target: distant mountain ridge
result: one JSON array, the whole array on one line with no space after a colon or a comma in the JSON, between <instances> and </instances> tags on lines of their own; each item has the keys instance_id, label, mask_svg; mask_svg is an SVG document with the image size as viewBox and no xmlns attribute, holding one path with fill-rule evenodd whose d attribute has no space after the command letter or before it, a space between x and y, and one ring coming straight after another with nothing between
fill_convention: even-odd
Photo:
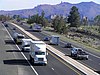
<instances>
[{"instance_id":1,"label":"distant mountain ridge","mask_svg":"<svg viewBox=\"0 0 100 75\"><path fill-rule=\"evenodd\" d=\"M93 19L95 16L100 15L100 4L97 4L93 2L82 2L77 4L73 4L66 2L61 2L60 4L54 5L47 5L49 4L40 5L32 9L26 9L20 10L6 11L0 11L0 16L1 14L6 15L16 15L14 14L19 15L20 15L24 17L28 17L29 15L33 15L39 13L37 14L41 14L42 11L46 12L45 13L45 17L50 17L50 15L59 15L68 16L69 13L72 6L76 6L79 10L79 12L81 16L82 18L82 16L86 16L90 19Z\"/></svg>"}]
</instances>

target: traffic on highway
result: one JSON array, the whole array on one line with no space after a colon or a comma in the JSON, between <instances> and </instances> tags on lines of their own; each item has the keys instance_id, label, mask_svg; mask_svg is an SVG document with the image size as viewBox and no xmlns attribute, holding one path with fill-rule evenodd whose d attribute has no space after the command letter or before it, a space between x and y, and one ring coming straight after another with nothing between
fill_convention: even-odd
<instances>
[{"instance_id":1,"label":"traffic on highway","mask_svg":"<svg viewBox=\"0 0 100 75\"><path fill-rule=\"evenodd\" d=\"M69 67L68 64L69 63L67 63L63 60L51 52L49 50L47 54L46 52L47 56L47 61L48 61L47 65L48 67L49 63L53 65L54 64L58 67L59 63L57 66L57 62L58 61L60 63L63 65L62 68L62 69L60 67L58 68L61 69L61 70L65 71L65 69L63 66L66 66L68 68L72 70L70 71L74 71L73 74L68 74L71 72L66 73L65 72L63 73L71 75L75 74L73 75L77 74L75 75L81 74L79 75L83 74L83 75L85 74L80 71L76 69L70 65ZM93 60L99 61L100 59L95 57L96 56L93 56L90 54L86 52L87 54L84 54L83 50L81 53L80 51L81 55L79 55L78 54L79 58L81 57L81 59L76 60L79 62L83 64L91 69L96 72L98 72L99 68L98 64L96 64L100 62L91 62L91 58ZM76 53L78 52L74 52L74 53L75 58L71 56L71 53L74 51L70 49L76 48L72 46L73 47L69 48L64 47L66 43L64 43L61 41L59 40L61 39L56 39L60 42L59 43L57 42L58 45L52 45L50 41L44 41L45 43L50 45L60 51L66 55L64 56L68 56L74 59L75 61L76 59L76 54L75 53ZM13 25L9 23L7 23L9 27L5 27L7 28L7 30L12 38L13 41L14 39L13 38L14 32L16 32L24 35L26 37L23 39L30 39L30 37L28 36L20 30ZM45 34L44 36L44 33L40 32L35 32L28 30L28 27L24 25L20 25L20 26L29 32L33 35L34 35L43 41L43 39L45 36L49 36ZM26 57L29 64L33 66L34 67L36 67L35 68L37 72L40 68L38 67L37 66L37 65L34 66L33 65L31 61L30 63L30 52L22 51L22 45L20 44L15 44L19 46L18 47L25 56ZM39 75L41 74L42 75L46 74L49 72L47 71L46 70L47 73L43 73L43 74L40 72L44 69L40 69L42 70L38 72L41 73ZM50 59L55 59L51 61L53 62L51 63L49 62L51 62ZM85 58L86 57L86 59L89 59L87 60L82 59ZM56 69L52 68L50 69L54 70ZM58 75L58 74L53 73L53 74ZM44 68L44 66L41 67ZM95 64L94 66L92 65ZM39 66L40 66L42 65L38 65ZM50 37L52 37L51 35ZM85 55L89 55L87 56ZM55 60L56 60L57 60L56 62ZM60 72L62 71L58 71ZM15 28L17 29L14 29Z\"/></svg>"},{"instance_id":2,"label":"traffic on highway","mask_svg":"<svg viewBox=\"0 0 100 75\"><path fill-rule=\"evenodd\" d=\"M7 68L7 69L0 69L4 71L2 71L2 73L0 74L5 75L3 74L10 75L8 74L13 75L26 75L24 74L29 75L62 75L60 74L66 75L64 74L73 75L84 75L84 73L78 70L72 66L67 63L63 60L58 57L51 52L48 51L48 54L46 58L47 58L48 62L46 66L39 64L34 65L30 62L30 58L29 53L30 52L22 51L22 45L20 44L16 44L13 38L13 35L15 31L21 34L25 35L25 38L29 39L30 37L26 35L17 28L13 30L14 26L11 26L9 23L8 26L10 26L5 28L5 27L1 22L0 26L1 30L5 30L5 33L1 33L5 36L2 37L3 40L5 40L4 37L7 36L8 38L6 38L6 44L3 45L10 45L11 50L10 48L9 50L9 47L3 50L6 50L3 52L5 52L4 56L6 53L6 57L10 57L8 58L3 58L2 61L4 62L3 65L7 65L8 66L8 67L7 67L4 68ZM15 72L12 72L10 66L14 67L13 70ZM8 68L9 67L9 72L8 70L8 72L5 71L7 71ZM8 56L8 52L10 55L12 56ZM41 58L40 60L42 61ZM7 39L9 38L9 40ZM17 70L19 71L16 71Z\"/></svg>"},{"instance_id":3,"label":"traffic on highway","mask_svg":"<svg viewBox=\"0 0 100 75\"><path fill-rule=\"evenodd\" d=\"M3 7L0 7L0 75L100 75L100 2L99 0L91 1L81 0L77 1L65 0L33 0L35 1L27 0L0 0L0 5Z\"/></svg>"},{"instance_id":4,"label":"traffic on highway","mask_svg":"<svg viewBox=\"0 0 100 75\"><path fill-rule=\"evenodd\" d=\"M100 55L90 52L88 49L83 47L79 45L77 45L73 43L71 43L74 47L81 48L88 54L88 60L82 61L84 60L76 60L78 61L84 64L85 65L86 65L91 68L92 68L92 69L97 71L98 70L99 71L100 70L99 66L100 60ZM53 47L59 50L65 54L70 56L71 55L71 51L70 48L64 48L65 44L69 42L65 41L60 41L58 46L52 45ZM39 33L33 32L29 32L31 33L37 37L41 39L42 39L46 36L47 36L49 35L45 33L43 32ZM27 30L28 27L27 26L19 25L26 30ZM46 41L47 44L51 43L47 41ZM49 36L49 37L50 37L51 36ZM98 62L95 62L96 61ZM85 63L83 63L83 62L84 62ZM91 66L89 66L89 65L90 65Z\"/></svg>"}]
</instances>

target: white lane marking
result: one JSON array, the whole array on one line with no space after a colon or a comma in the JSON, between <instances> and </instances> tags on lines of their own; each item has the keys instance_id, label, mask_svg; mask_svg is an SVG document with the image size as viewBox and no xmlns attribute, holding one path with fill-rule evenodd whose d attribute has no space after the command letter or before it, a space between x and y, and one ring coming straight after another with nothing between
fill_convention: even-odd
<instances>
[{"instance_id":1,"label":"white lane marking","mask_svg":"<svg viewBox=\"0 0 100 75\"><path fill-rule=\"evenodd\" d=\"M23 52L21 52L21 53L30 66L35 73L37 75L39 75L35 69L30 63L26 57ZM13 40L13 39L9 32L4 25L3 25L8 34L12 40ZM21 51L22 50L18 47L17 43L16 46L18 49L19 50Z\"/></svg>"},{"instance_id":2,"label":"white lane marking","mask_svg":"<svg viewBox=\"0 0 100 75\"><path fill-rule=\"evenodd\" d=\"M54 70L54 68L51 69Z\"/></svg>"},{"instance_id":3,"label":"white lane marking","mask_svg":"<svg viewBox=\"0 0 100 75\"><path fill-rule=\"evenodd\" d=\"M87 53L95 57L100 59L100 57L91 53L86 51ZM61 41L61 42L65 44L65 42Z\"/></svg>"}]
</instances>

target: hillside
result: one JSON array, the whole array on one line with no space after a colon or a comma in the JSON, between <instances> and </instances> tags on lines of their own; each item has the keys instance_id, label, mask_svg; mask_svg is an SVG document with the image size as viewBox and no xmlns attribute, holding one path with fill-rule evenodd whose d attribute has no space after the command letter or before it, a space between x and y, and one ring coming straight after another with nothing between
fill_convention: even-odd
<instances>
[{"instance_id":1,"label":"hillside","mask_svg":"<svg viewBox=\"0 0 100 75\"><path fill-rule=\"evenodd\" d=\"M79 10L81 16L86 16L90 19L93 19L96 15L100 15L100 4L97 4L93 2L84 2L76 4L66 3L68 2L62 2L62 3L55 5L45 5L47 4L43 5L40 5L32 9L17 10L9 11L0 11L0 16L2 14L6 15L10 14L8 15L12 15L16 14L20 15L24 17L28 17L29 15L33 15L37 13L41 14L42 11L46 12L45 13L45 17L49 17L51 15L55 15L53 14L68 16L69 12L70 12L70 8L73 6L76 6Z\"/></svg>"}]
</instances>

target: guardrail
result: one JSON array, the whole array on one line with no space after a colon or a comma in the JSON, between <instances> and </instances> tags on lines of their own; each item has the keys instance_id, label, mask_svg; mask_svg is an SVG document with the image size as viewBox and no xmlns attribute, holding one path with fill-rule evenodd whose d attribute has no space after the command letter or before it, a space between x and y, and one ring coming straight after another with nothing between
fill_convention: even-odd
<instances>
[{"instance_id":1,"label":"guardrail","mask_svg":"<svg viewBox=\"0 0 100 75\"><path fill-rule=\"evenodd\" d=\"M47 45L47 49L58 56L62 59L68 63L82 72L87 75L100 75L89 68L80 63L73 59L67 56L65 56L65 54L61 52L49 45ZM30 33L24 30L24 29L17 25L13 23L10 23L15 26L23 32L30 37L35 40L41 40Z\"/></svg>"}]
</instances>

